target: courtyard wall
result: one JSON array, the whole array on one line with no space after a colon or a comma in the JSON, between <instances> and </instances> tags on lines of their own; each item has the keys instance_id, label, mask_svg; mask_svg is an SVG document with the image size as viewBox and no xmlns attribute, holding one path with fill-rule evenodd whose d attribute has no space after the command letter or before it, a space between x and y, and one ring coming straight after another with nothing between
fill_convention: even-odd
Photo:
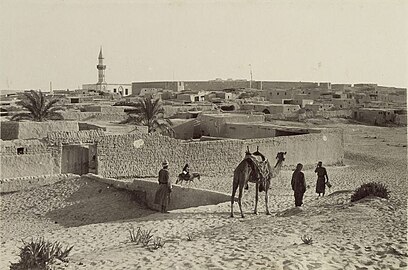
<instances>
[{"instance_id":1,"label":"courtyard wall","mask_svg":"<svg viewBox=\"0 0 408 270\"><path fill-rule=\"evenodd\" d=\"M187 163L197 172L207 176L224 175L231 175L243 157L248 145L253 152L258 145L260 150L269 160L274 165L277 152L287 151L284 167L293 168L299 161L307 166L314 166L318 160L322 160L326 165L342 164L344 156L344 150L343 131L336 129L322 129L320 133L259 139L240 140L236 139L196 142L188 142L167 137L156 134L139 134L111 135L100 138L96 144L97 158L97 174L106 177L149 177L156 176L163 160L167 159L170 163L169 170L172 175L176 175L181 172L182 167Z\"/></svg>"}]
</instances>

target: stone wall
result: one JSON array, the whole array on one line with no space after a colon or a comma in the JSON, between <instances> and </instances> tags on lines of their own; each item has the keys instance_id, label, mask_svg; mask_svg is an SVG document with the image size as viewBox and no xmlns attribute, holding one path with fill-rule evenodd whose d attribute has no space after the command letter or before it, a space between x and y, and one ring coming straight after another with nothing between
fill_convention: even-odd
<instances>
[{"instance_id":1,"label":"stone wall","mask_svg":"<svg viewBox=\"0 0 408 270\"><path fill-rule=\"evenodd\" d=\"M48 134L46 140L48 143L54 145L62 143L63 144L69 144L90 143L94 143L99 137L104 136L104 132L101 128L97 130L89 130L65 132L64 131L58 132L53 132Z\"/></svg>"},{"instance_id":2,"label":"stone wall","mask_svg":"<svg viewBox=\"0 0 408 270\"><path fill-rule=\"evenodd\" d=\"M1 139L4 140L27 139L38 139L46 137L49 132L60 131L78 131L79 129L78 123L73 121L55 121L39 122L25 121L19 122L11 121L1 122Z\"/></svg>"},{"instance_id":3,"label":"stone wall","mask_svg":"<svg viewBox=\"0 0 408 270\"><path fill-rule=\"evenodd\" d=\"M56 145L52 146L38 140L15 140L11 141L3 141L1 144L1 154L0 158L1 164L1 172L0 179L21 177L58 174L61 173L61 156L62 150L60 145Z\"/></svg>"},{"instance_id":4,"label":"stone wall","mask_svg":"<svg viewBox=\"0 0 408 270\"><path fill-rule=\"evenodd\" d=\"M154 134L140 134L114 135L102 137L97 143L97 174L107 177L116 177L137 176L141 177L156 176L163 160L167 159L170 163L169 169L173 175L179 174L185 163L189 163L194 170L204 175L230 175L242 159L247 146L251 146L251 151L255 151L257 145L261 152L274 164L277 152L282 151L287 151L285 166L293 167L299 162L308 165L314 165L319 160L323 160L326 165L340 164L343 162L344 152L343 134L341 130L334 130L324 129L319 133L291 136L287 136L263 139L239 140L230 139L213 141L197 142L187 142Z\"/></svg>"}]
</instances>

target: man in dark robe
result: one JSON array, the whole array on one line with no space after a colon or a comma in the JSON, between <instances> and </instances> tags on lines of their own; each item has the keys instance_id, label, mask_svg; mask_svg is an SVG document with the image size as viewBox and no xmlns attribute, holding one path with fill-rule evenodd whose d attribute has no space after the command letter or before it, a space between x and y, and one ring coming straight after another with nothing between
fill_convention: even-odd
<instances>
[{"instance_id":1,"label":"man in dark robe","mask_svg":"<svg viewBox=\"0 0 408 270\"><path fill-rule=\"evenodd\" d=\"M322 166L322 162L320 161L319 161L315 170L315 172L317 175L318 176L316 184L316 193L318 193L320 197L320 195L324 196L325 192L325 187L327 182L329 181L326 169Z\"/></svg>"},{"instance_id":2,"label":"man in dark robe","mask_svg":"<svg viewBox=\"0 0 408 270\"><path fill-rule=\"evenodd\" d=\"M156 191L154 203L160 205L161 207L161 212L164 213L168 213L167 211L167 207L170 202L170 195L172 188L172 187L169 175L168 167L168 163L169 162L165 161L162 163L163 167L159 172L158 183L159 181L159 187L157 191Z\"/></svg>"},{"instance_id":3,"label":"man in dark robe","mask_svg":"<svg viewBox=\"0 0 408 270\"><path fill-rule=\"evenodd\" d=\"M306 185L304 175L302 171L303 165L299 163L296 168L292 175L291 185L294 192L295 202L295 206L298 207L302 206L303 202L303 197L306 190Z\"/></svg>"}]
</instances>

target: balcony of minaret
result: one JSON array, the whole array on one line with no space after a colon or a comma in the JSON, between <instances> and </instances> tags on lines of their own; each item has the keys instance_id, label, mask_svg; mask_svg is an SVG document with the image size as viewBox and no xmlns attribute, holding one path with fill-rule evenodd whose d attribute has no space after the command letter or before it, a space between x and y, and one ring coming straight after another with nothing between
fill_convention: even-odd
<instances>
[{"instance_id":1,"label":"balcony of minaret","mask_svg":"<svg viewBox=\"0 0 408 270\"><path fill-rule=\"evenodd\" d=\"M106 65L97 65L97 69L100 70L105 70L106 69Z\"/></svg>"}]
</instances>

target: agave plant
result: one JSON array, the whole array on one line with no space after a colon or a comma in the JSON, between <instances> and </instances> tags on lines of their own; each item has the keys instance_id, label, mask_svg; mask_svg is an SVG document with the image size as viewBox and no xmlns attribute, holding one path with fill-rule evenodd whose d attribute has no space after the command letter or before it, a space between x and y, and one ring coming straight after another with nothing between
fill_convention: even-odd
<instances>
[{"instance_id":1,"label":"agave plant","mask_svg":"<svg viewBox=\"0 0 408 270\"><path fill-rule=\"evenodd\" d=\"M23 242L23 247L20 248L20 261L16 263L12 263L10 267L11 270L34 269L47 269L49 265L53 263L57 259L64 262L68 262L67 258L73 247L73 246L63 249L61 243L57 241L53 243L48 241L45 241L44 238L40 238L36 240L31 240L31 242Z\"/></svg>"},{"instance_id":2,"label":"agave plant","mask_svg":"<svg viewBox=\"0 0 408 270\"><path fill-rule=\"evenodd\" d=\"M312 236L304 235L302 237L301 235L301 240L302 240L304 244L310 245L313 243L313 239Z\"/></svg>"},{"instance_id":3,"label":"agave plant","mask_svg":"<svg viewBox=\"0 0 408 270\"><path fill-rule=\"evenodd\" d=\"M148 133L159 132L169 135L173 135L174 131L171 126L172 122L168 119L163 117L164 109L160 100L158 99L152 99L149 97L139 100L139 102L130 104L129 105L136 108L137 114L129 114L128 119L123 122L126 123L132 123L142 125L148 127Z\"/></svg>"},{"instance_id":4,"label":"agave plant","mask_svg":"<svg viewBox=\"0 0 408 270\"><path fill-rule=\"evenodd\" d=\"M58 111L63 109L55 106L61 99L53 98L47 98L45 94L40 91L31 90L30 92L24 92L24 98L17 103L29 112L18 113L11 118L11 120L17 120L15 121L24 120L30 120L40 122L48 120L59 120L63 119L62 115Z\"/></svg>"}]
</instances>

